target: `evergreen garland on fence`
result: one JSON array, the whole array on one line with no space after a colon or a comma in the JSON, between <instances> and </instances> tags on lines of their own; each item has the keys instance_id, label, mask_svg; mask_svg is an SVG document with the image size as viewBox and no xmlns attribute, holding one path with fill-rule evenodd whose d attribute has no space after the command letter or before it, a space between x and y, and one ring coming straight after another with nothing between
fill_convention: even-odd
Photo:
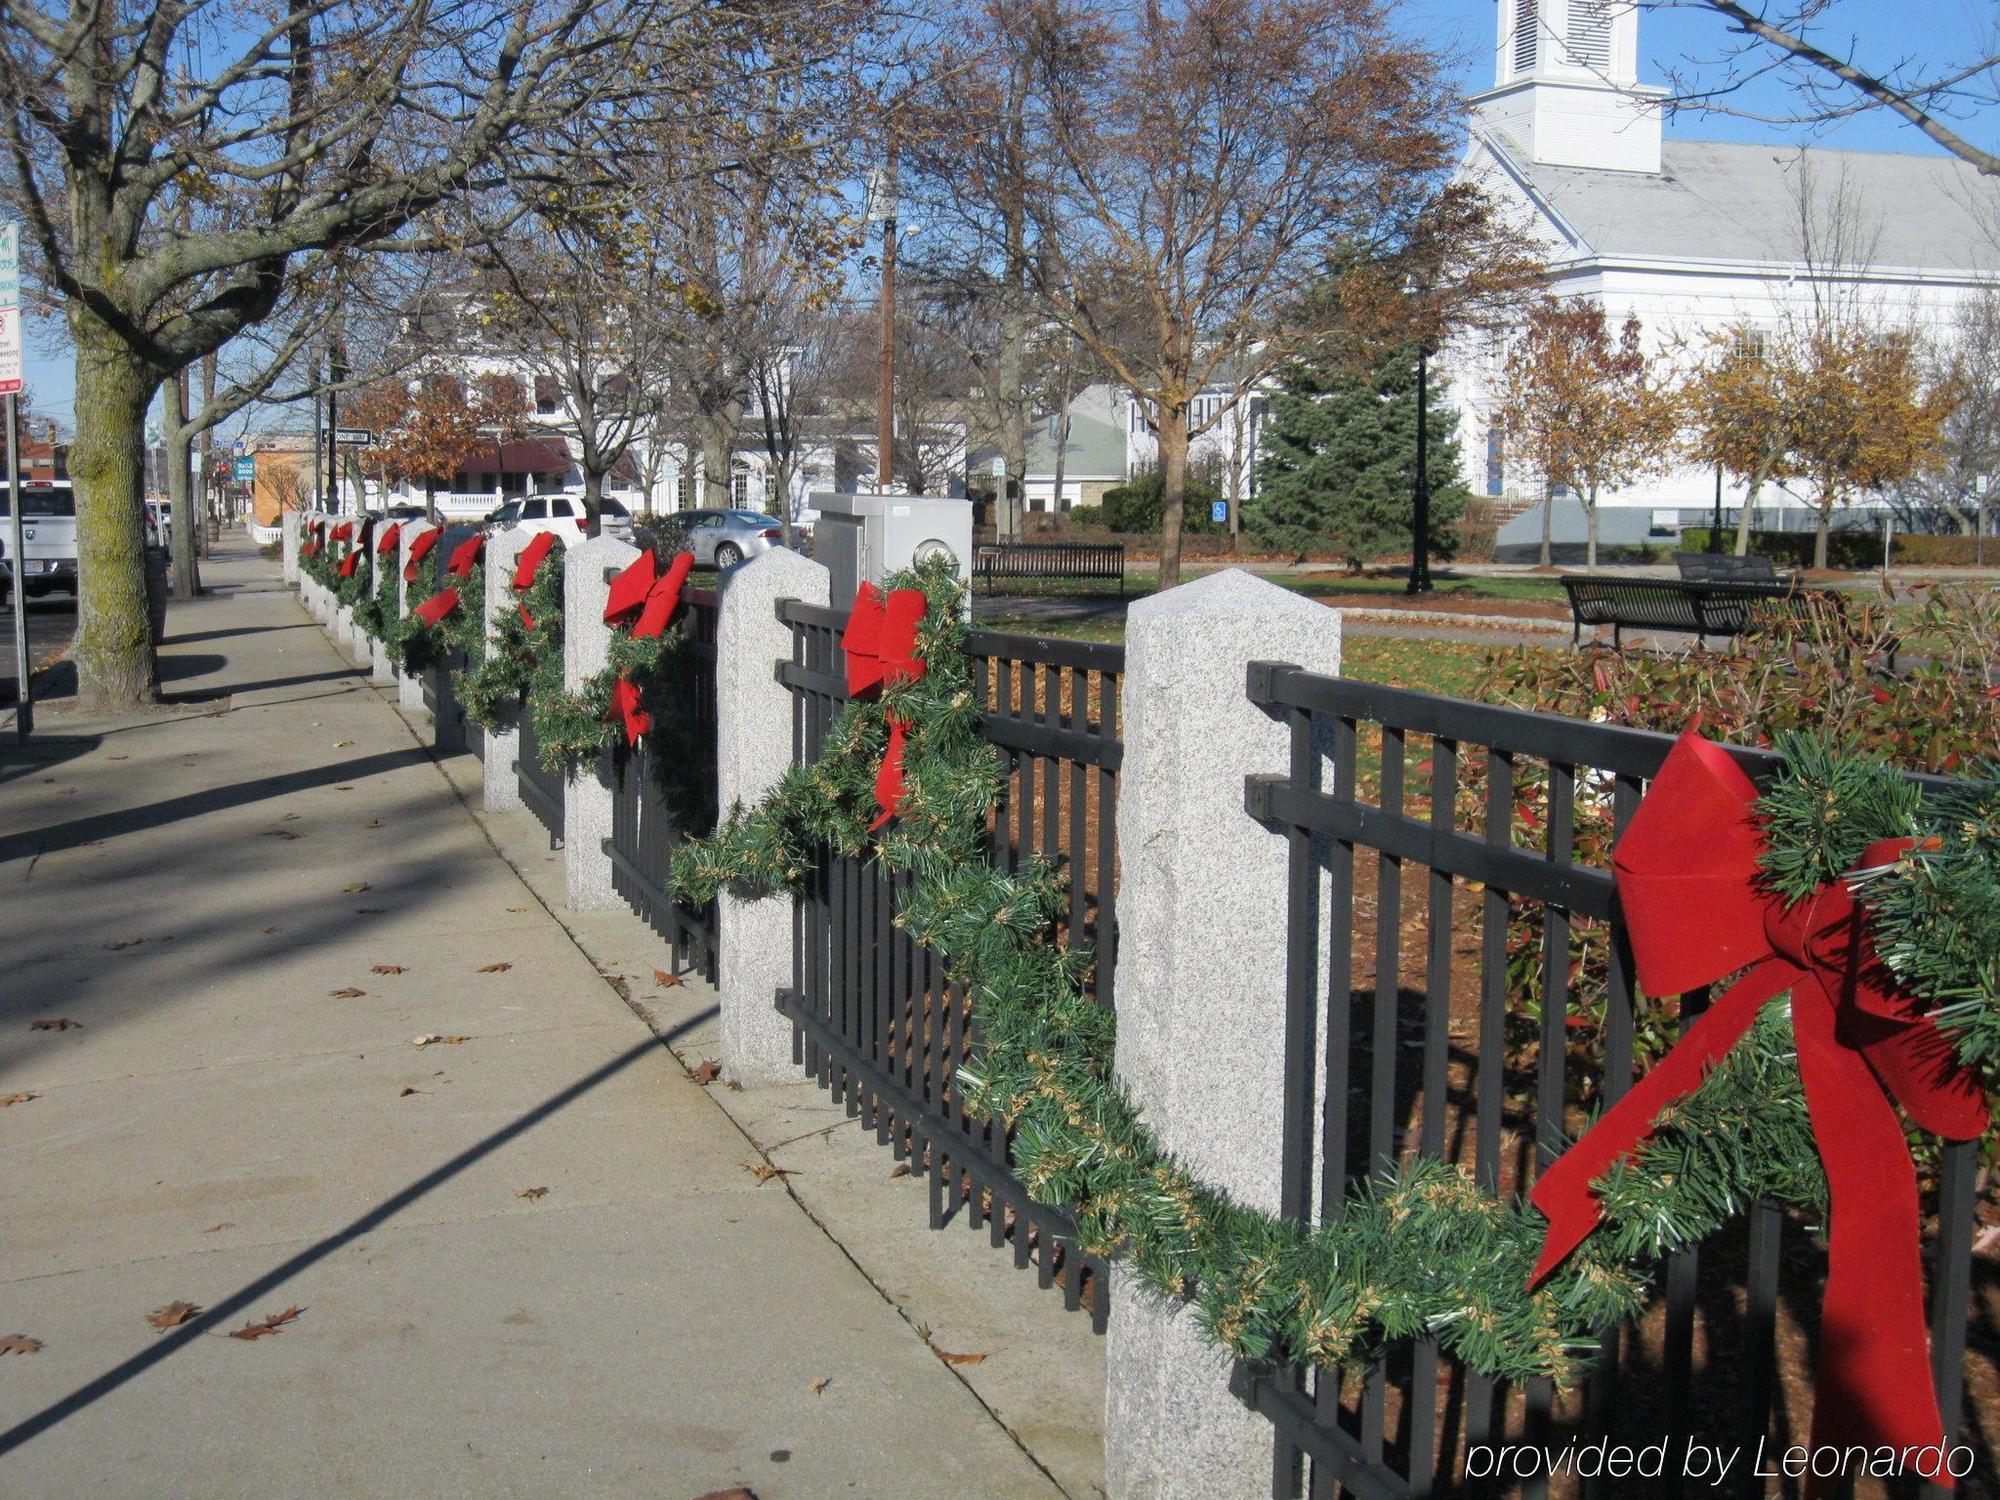
<instances>
[{"instance_id":1,"label":"evergreen garland on fence","mask_svg":"<svg viewBox=\"0 0 2000 1500\"><path fill-rule=\"evenodd\" d=\"M373 640L386 642L389 632L400 619L399 568L397 560L400 554L392 549L389 555L376 554L373 560L373 591L354 606L354 619Z\"/></svg>"},{"instance_id":2,"label":"evergreen garland on fence","mask_svg":"<svg viewBox=\"0 0 2000 1500\"><path fill-rule=\"evenodd\" d=\"M1009 873L987 859L983 834L1003 773L979 732L981 710L964 651L958 583L947 566L926 566L892 584L923 589L930 604L916 644L926 675L842 710L815 765L791 767L755 809L734 808L713 836L681 846L671 876L678 896L699 905L730 883L765 890L800 887L824 842L846 856L869 852L874 778L892 713L910 722L904 806L871 850L886 869L914 876L896 922L945 958L948 975L970 995L983 1044L959 1074L965 1108L1011 1127L1016 1169L1034 1199L1069 1210L1086 1252L1121 1257L1161 1297L1190 1299L1203 1329L1235 1357L1327 1366L1374 1359L1391 1340L1427 1332L1472 1369L1500 1380L1574 1379L1602 1327L1637 1313L1649 1296L1657 1260L1702 1239L1758 1198L1823 1213L1827 1192L1792 1048L1788 1005L1777 1000L1699 1088L1665 1112L1646 1144L1597 1183L1605 1224L1533 1293L1526 1290L1547 1226L1532 1208L1479 1187L1461 1166L1425 1159L1384 1166L1379 1179L1352 1190L1312 1228L1231 1203L1156 1144L1113 1074L1114 1017L1087 996L1091 954L1053 941L1064 903L1062 872L1038 858ZM2000 1031L1992 953L1999 788L1989 785L1946 811L1960 822L1931 851L1868 880L1884 954L1924 990L1968 1008L1960 1045L1970 1057ZM1848 762L1803 754L1767 799L1776 883L1841 877L1850 835L1829 833L1826 808L1858 796ZM1915 820L1916 807L1868 777L1865 794L1887 797L1882 816ZM1897 901L1879 898L1887 881L1902 885Z\"/></svg>"},{"instance_id":3,"label":"evergreen garland on fence","mask_svg":"<svg viewBox=\"0 0 2000 1500\"><path fill-rule=\"evenodd\" d=\"M416 576L407 583L407 598L413 607L401 613L384 637L385 650L388 656L406 676L420 674L442 656L441 637L414 614L414 607L438 592L441 566L438 547L434 547L418 565Z\"/></svg>"},{"instance_id":4,"label":"evergreen garland on fence","mask_svg":"<svg viewBox=\"0 0 2000 1500\"><path fill-rule=\"evenodd\" d=\"M459 675L455 689L469 718L488 731L500 731L512 723L524 697L539 689L546 692L550 677L560 692L564 635L563 553L558 550L550 552L538 565L531 584L516 605L501 607L492 618L494 637L489 647L483 642L477 666ZM475 617L484 609L482 593ZM542 664L550 664L553 671L544 673Z\"/></svg>"}]
</instances>

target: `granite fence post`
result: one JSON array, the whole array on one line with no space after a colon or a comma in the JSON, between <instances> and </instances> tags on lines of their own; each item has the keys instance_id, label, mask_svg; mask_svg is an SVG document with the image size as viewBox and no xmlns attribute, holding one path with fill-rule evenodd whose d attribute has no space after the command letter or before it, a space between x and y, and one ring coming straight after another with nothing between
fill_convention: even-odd
<instances>
[{"instance_id":1,"label":"granite fence post","mask_svg":"<svg viewBox=\"0 0 2000 1500\"><path fill-rule=\"evenodd\" d=\"M532 538L532 534L516 526L489 537L485 550L484 628L488 651L493 650L497 634L494 622L498 615L519 603L512 589L512 576L521 552ZM516 762L519 752L519 729L511 718L502 728L486 731L483 771L483 808L490 812L516 811L522 808Z\"/></svg>"},{"instance_id":2,"label":"granite fence post","mask_svg":"<svg viewBox=\"0 0 2000 1500\"><path fill-rule=\"evenodd\" d=\"M438 528L428 521L416 520L403 523L399 532L396 565L398 569L398 594L402 614L406 616L415 605L425 601L412 597L412 584L402 575L408 566L412 547L419 537ZM424 707L422 675L398 669L398 705L405 710L421 711Z\"/></svg>"},{"instance_id":3,"label":"granite fence post","mask_svg":"<svg viewBox=\"0 0 2000 1500\"><path fill-rule=\"evenodd\" d=\"M569 548L564 559L564 686L573 693L605 666L612 631L602 618L609 591L606 569L623 569L639 556L636 547L612 537L602 535ZM564 844L567 905L577 911L608 909L623 904L612 883L612 863L602 844L612 834L612 802L607 751L569 775L565 791Z\"/></svg>"},{"instance_id":4,"label":"granite fence post","mask_svg":"<svg viewBox=\"0 0 2000 1500\"><path fill-rule=\"evenodd\" d=\"M720 603L716 653L718 807L726 814L734 805L753 806L791 764L792 696L775 678L776 663L791 659L791 630L776 617L777 601L788 598L823 607L829 600L829 569L786 549L773 549L732 570L726 577ZM793 900L789 893L758 895L725 889L718 897L721 1058L726 1077L741 1083L795 1081L792 1026L774 1007L775 992L793 981Z\"/></svg>"},{"instance_id":5,"label":"granite fence post","mask_svg":"<svg viewBox=\"0 0 2000 1500\"><path fill-rule=\"evenodd\" d=\"M282 570L283 582L296 586L300 579L298 554L302 518L299 512L287 509L280 516Z\"/></svg>"},{"instance_id":6,"label":"granite fence post","mask_svg":"<svg viewBox=\"0 0 2000 1500\"><path fill-rule=\"evenodd\" d=\"M1246 670L1252 660L1287 662L1330 674L1339 671L1341 631L1338 613L1233 568L1133 604L1127 616L1123 751L1117 829L1120 860L1117 1071L1160 1145L1238 1202L1274 1212L1280 1207L1287 899L1287 843L1248 817L1244 801L1244 776L1286 770L1289 731L1246 699ZM1272 1492L1273 1428L1229 1392L1229 1360L1204 1339L1190 1310L1153 1299L1121 1266L1113 1265L1107 1348L1106 1471L1110 1500L1262 1500Z\"/></svg>"}]
</instances>

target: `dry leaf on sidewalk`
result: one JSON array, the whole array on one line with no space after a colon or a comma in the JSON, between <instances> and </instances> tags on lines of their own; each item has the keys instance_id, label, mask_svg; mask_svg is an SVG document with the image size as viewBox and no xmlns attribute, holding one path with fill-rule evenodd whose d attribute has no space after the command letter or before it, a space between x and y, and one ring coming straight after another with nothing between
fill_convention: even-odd
<instances>
[{"instance_id":1,"label":"dry leaf on sidewalk","mask_svg":"<svg viewBox=\"0 0 2000 1500\"><path fill-rule=\"evenodd\" d=\"M372 888L369 882L363 881L347 884L342 887L343 892L352 894L365 892Z\"/></svg>"},{"instance_id":2,"label":"dry leaf on sidewalk","mask_svg":"<svg viewBox=\"0 0 2000 1500\"><path fill-rule=\"evenodd\" d=\"M815 1397L820 1397L832 1382L832 1377L821 1377L811 1382L809 1386L809 1393Z\"/></svg>"},{"instance_id":3,"label":"dry leaf on sidewalk","mask_svg":"<svg viewBox=\"0 0 2000 1500\"><path fill-rule=\"evenodd\" d=\"M222 1231L236 1227L234 1221L222 1221L206 1229L203 1233L213 1233Z\"/></svg>"},{"instance_id":4,"label":"dry leaf on sidewalk","mask_svg":"<svg viewBox=\"0 0 2000 1500\"><path fill-rule=\"evenodd\" d=\"M32 1092L18 1092L0 1097L0 1108L33 1101L41 1096Z\"/></svg>"},{"instance_id":5,"label":"dry leaf on sidewalk","mask_svg":"<svg viewBox=\"0 0 2000 1500\"><path fill-rule=\"evenodd\" d=\"M515 1197L532 1201L545 1197L550 1190L545 1186L539 1186L516 1191Z\"/></svg>"},{"instance_id":6,"label":"dry leaf on sidewalk","mask_svg":"<svg viewBox=\"0 0 2000 1500\"><path fill-rule=\"evenodd\" d=\"M81 1027L81 1023L66 1017L39 1019L31 1021L31 1030L42 1031L64 1031Z\"/></svg>"},{"instance_id":7,"label":"dry leaf on sidewalk","mask_svg":"<svg viewBox=\"0 0 2000 1500\"><path fill-rule=\"evenodd\" d=\"M287 840L296 840L302 837L300 833L284 828L263 829L264 836L272 836Z\"/></svg>"},{"instance_id":8,"label":"dry leaf on sidewalk","mask_svg":"<svg viewBox=\"0 0 2000 1500\"><path fill-rule=\"evenodd\" d=\"M412 1086L406 1086L401 1087L398 1097L407 1097L422 1092Z\"/></svg>"},{"instance_id":9,"label":"dry leaf on sidewalk","mask_svg":"<svg viewBox=\"0 0 2000 1500\"><path fill-rule=\"evenodd\" d=\"M337 749L350 747L354 742L350 740L340 740L335 742L333 748Z\"/></svg>"},{"instance_id":10,"label":"dry leaf on sidewalk","mask_svg":"<svg viewBox=\"0 0 2000 1500\"><path fill-rule=\"evenodd\" d=\"M285 1326L299 1317L303 1309L295 1305L278 1312L267 1315L264 1319L253 1321L241 1329L232 1331L228 1337L248 1341L276 1334Z\"/></svg>"},{"instance_id":11,"label":"dry leaf on sidewalk","mask_svg":"<svg viewBox=\"0 0 2000 1500\"><path fill-rule=\"evenodd\" d=\"M329 992L329 996L333 998L356 998L363 997L367 992L355 986L346 986Z\"/></svg>"},{"instance_id":12,"label":"dry leaf on sidewalk","mask_svg":"<svg viewBox=\"0 0 2000 1500\"><path fill-rule=\"evenodd\" d=\"M456 1045L471 1039L464 1035L424 1034L413 1038L412 1045L421 1049L433 1045Z\"/></svg>"},{"instance_id":13,"label":"dry leaf on sidewalk","mask_svg":"<svg viewBox=\"0 0 2000 1500\"><path fill-rule=\"evenodd\" d=\"M44 1346L40 1340L20 1334L0 1335L0 1355L11 1354L31 1354L40 1351Z\"/></svg>"},{"instance_id":14,"label":"dry leaf on sidewalk","mask_svg":"<svg viewBox=\"0 0 2000 1500\"><path fill-rule=\"evenodd\" d=\"M495 973L508 971L513 966L511 962L501 961L482 966L477 972L482 973Z\"/></svg>"},{"instance_id":15,"label":"dry leaf on sidewalk","mask_svg":"<svg viewBox=\"0 0 2000 1500\"><path fill-rule=\"evenodd\" d=\"M767 1162L743 1163L743 1170L748 1172L761 1184L775 1178L795 1174L792 1169L784 1169Z\"/></svg>"},{"instance_id":16,"label":"dry leaf on sidewalk","mask_svg":"<svg viewBox=\"0 0 2000 1500\"><path fill-rule=\"evenodd\" d=\"M720 1065L718 1061L710 1059L702 1062L693 1072L693 1079L698 1085L706 1086L714 1081L720 1074Z\"/></svg>"},{"instance_id":17,"label":"dry leaf on sidewalk","mask_svg":"<svg viewBox=\"0 0 2000 1500\"><path fill-rule=\"evenodd\" d=\"M653 976L656 984L664 988L678 987L683 985L684 981L677 976L661 970L656 969Z\"/></svg>"},{"instance_id":18,"label":"dry leaf on sidewalk","mask_svg":"<svg viewBox=\"0 0 2000 1500\"><path fill-rule=\"evenodd\" d=\"M984 1353L954 1353L934 1346L934 1353L946 1364L956 1366L967 1366L981 1364L988 1356Z\"/></svg>"},{"instance_id":19,"label":"dry leaf on sidewalk","mask_svg":"<svg viewBox=\"0 0 2000 1500\"><path fill-rule=\"evenodd\" d=\"M695 1500L759 1500L754 1492L744 1486L726 1490L709 1492L693 1498Z\"/></svg>"},{"instance_id":20,"label":"dry leaf on sidewalk","mask_svg":"<svg viewBox=\"0 0 2000 1500\"><path fill-rule=\"evenodd\" d=\"M907 1162L895 1164L888 1176L893 1180L910 1174L911 1168Z\"/></svg>"},{"instance_id":21,"label":"dry leaf on sidewalk","mask_svg":"<svg viewBox=\"0 0 2000 1500\"><path fill-rule=\"evenodd\" d=\"M369 829L377 829L382 826L379 818L369 820L363 827Z\"/></svg>"},{"instance_id":22,"label":"dry leaf on sidewalk","mask_svg":"<svg viewBox=\"0 0 2000 1500\"><path fill-rule=\"evenodd\" d=\"M399 975L408 971L405 966L390 964L378 964L371 966L371 972L378 975Z\"/></svg>"},{"instance_id":23,"label":"dry leaf on sidewalk","mask_svg":"<svg viewBox=\"0 0 2000 1500\"><path fill-rule=\"evenodd\" d=\"M276 925L271 925L263 928L261 933L268 935L276 933L279 929Z\"/></svg>"},{"instance_id":24,"label":"dry leaf on sidewalk","mask_svg":"<svg viewBox=\"0 0 2000 1500\"><path fill-rule=\"evenodd\" d=\"M150 1313L146 1321L154 1327L160 1329L169 1329L186 1323L202 1310L198 1305L182 1300L176 1300Z\"/></svg>"},{"instance_id":25,"label":"dry leaf on sidewalk","mask_svg":"<svg viewBox=\"0 0 2000 1500\"><path fill-rule=\"evenodd\" d=\"M102 946L109 951L117 951L142 944L147 940L143 938L137 938L109 941L105 942Z\"/></svg>"}]
</instances>

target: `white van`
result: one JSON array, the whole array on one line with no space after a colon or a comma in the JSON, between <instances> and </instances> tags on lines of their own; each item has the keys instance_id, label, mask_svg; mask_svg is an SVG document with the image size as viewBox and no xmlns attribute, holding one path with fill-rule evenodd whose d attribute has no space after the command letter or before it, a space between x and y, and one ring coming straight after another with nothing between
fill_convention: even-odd
<instances>
[{"instance_id":1,"label":"white van","mask_svg":"<svg viewBox=\"0 0 2000 1500\"><path fill-rule=\"evenodd\" d=\"M76 596L78 580L75 495L69 480L46 481L28 480L21 482L23 543L23 558L10 560L10 584L17 577L28 597L39 597L57 589ZM0 527L11 538L11 492L0 486Z\"/></svg>"}]
</instances>

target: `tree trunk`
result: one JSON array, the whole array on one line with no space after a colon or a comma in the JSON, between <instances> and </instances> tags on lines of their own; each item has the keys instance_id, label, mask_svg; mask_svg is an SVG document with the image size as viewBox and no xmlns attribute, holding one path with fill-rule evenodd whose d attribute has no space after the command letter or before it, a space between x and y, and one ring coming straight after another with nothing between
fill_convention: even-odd
<instances>
[{"instance_id":1,"label":"tree trunk","mask_svg":"<svg viewBox=\"0 0 2000 1500\"><path fill-rule=\"evenodd\" d=\"M1817 507L1817 524L1814 551L1814 569L1824 570L1828 567L1830 522L1832 503L1830 499L1821 502Z\"/></svg>"},{"instance_id":2,"label":"tree trunk","mask_svg":"<svg viewBox=\"0 0 2000 1500\"><path fill-rule=\"evenodd\" d=\"M196 506L188 469L193 446L187 430L186 370L167 381L164 390L164 444L167 467L167 487L170 503L169 533L172 598L183 600L194 598L200 590L196 558L198 533L205 527L205 519Z\"/></svg>"},{"instance_id":3,"label":"tree trunk","mask_svg":"<svg viewBox=\"0 0 2000 1500\"><path fill-rule=\"evenodd\" d=\"M702 452L702 506L713 509L727 509L733 506L731 459L735 425L720 411L703 413L699 423Z\"/></svg>"},{"instance_id":4,"label":"tree trunk","mask_svg":"<svg viewBox=\"0 0 2000 1500\"><path fill-rule=\"evenodd\" d=\"M1594 572L1597 568L1599 541L1599 520L1596 488L1593 484L1587 495L1585 501L1587 513L1587 543L1586 570Z\"/></svg>"},{"instance_id":5,"label":"tree trunk","mask_svg":"<svg viewBox=\"0 0 2000 1500\"><path fill-rule=\"evenodd\" d=\"M1187 406L1183 400L1159 403L1158 442L1163 484L1159 585L1162 590L1178 586L1180 576L1188 449L1188 427Z\"/></svg>"},{"instance_id":6,"label":"tree trunk","mask_svg":"<svg viewBox=\"0 0 2000 1500\"><path fill-rule=\"evenodd\" d=\"M1552 521L1554 497L1551 491L1552 487L1545 483L1542 510L1539 555L1539 566L1546 568L1552 566Z\"/></svg>"},{"instance_id":7,"label":"tree trunk","mask_svg":"<svg viewBox=\"0 0 2000 1500\"><path fill-rule=\"evenodd\" d=\"M207 556L209 549L209 521L211 516L219 529L222 519L218 502L218 488L214 479L214 426L205 427L199 439L200 460L198 465L199 481L196 492L200 501L204 525L197 537L197 556ZM210 411L215 400L217 380L217 356L211 352L200 360L202 387L202 412Z\"/></svg>"},{"instance_id":8,"label":"tree trunk","mask_svg":"<svg viewBox=\"0 0 2000 1500\"><path fill-rule=\"evenodd\" d=\"M77 665L79 707L89 712L130 710L156 701L157 666L147 600L143 487L146 415L163 376L88 312L74 310L76 438L68 461L77 499L77 533L80 598L73 656Z\"/></svg>"},{"instance_id":9,"label":"tree trunk","mask_svg":"<svg viewBox=\"0 0 2000 1500\"><path fill-rule=\"evenodd\" d=\"M999 347L997 365L1001 423L1000 439L1004 472L995 503L995 532L1001 540L1018 539L1024 526L1027 437L1027 414L1023 385L1027 340L1027 274L1025 184L1025 99L1029 87L1028 62L1018 51L1010 67L1007 130L1008 179L1004 191L1005 284L999 314Z\"/></svg>"},{"instance_id":10,"label":"tree trunk","mask_svg":"<svg viewBox=\"0 0 2000 1500\"><path fill-rule=\"evenodd\" d=\"M1054 481L1051 502L1051 513L1058 516L1064 512L1063 496L1066 482L1066 451L1071 432L1071 420L1069 411L1066 405L1057 417L1055 432Z\"/></svg>"},{"instance_id":11,"label":"tree trunk","mask_svg":"<svg viewBox=\"0 0 2000 1500\"><path fill-rule=\"evenodd\" d=\"M1777 455L1774 451L1765 457L1751 477L1746 493L1745 503L1739 519L1734 554L1740 557L1748 555L1756 506L1761 497L1761 491L1776 461Z\"/></svg>"},{"instance_id":12,"label":"tree trunk","mask_svg":"<svg viewBox=\"0 0 2000 1500\"><path fill-rule=\"evenodd\" d=\"M584 490L583 499L585 514L584 530L587 537L598 537L602 532L603 474L586 465L583 469Z\"/></svg>"}]
</instances>

